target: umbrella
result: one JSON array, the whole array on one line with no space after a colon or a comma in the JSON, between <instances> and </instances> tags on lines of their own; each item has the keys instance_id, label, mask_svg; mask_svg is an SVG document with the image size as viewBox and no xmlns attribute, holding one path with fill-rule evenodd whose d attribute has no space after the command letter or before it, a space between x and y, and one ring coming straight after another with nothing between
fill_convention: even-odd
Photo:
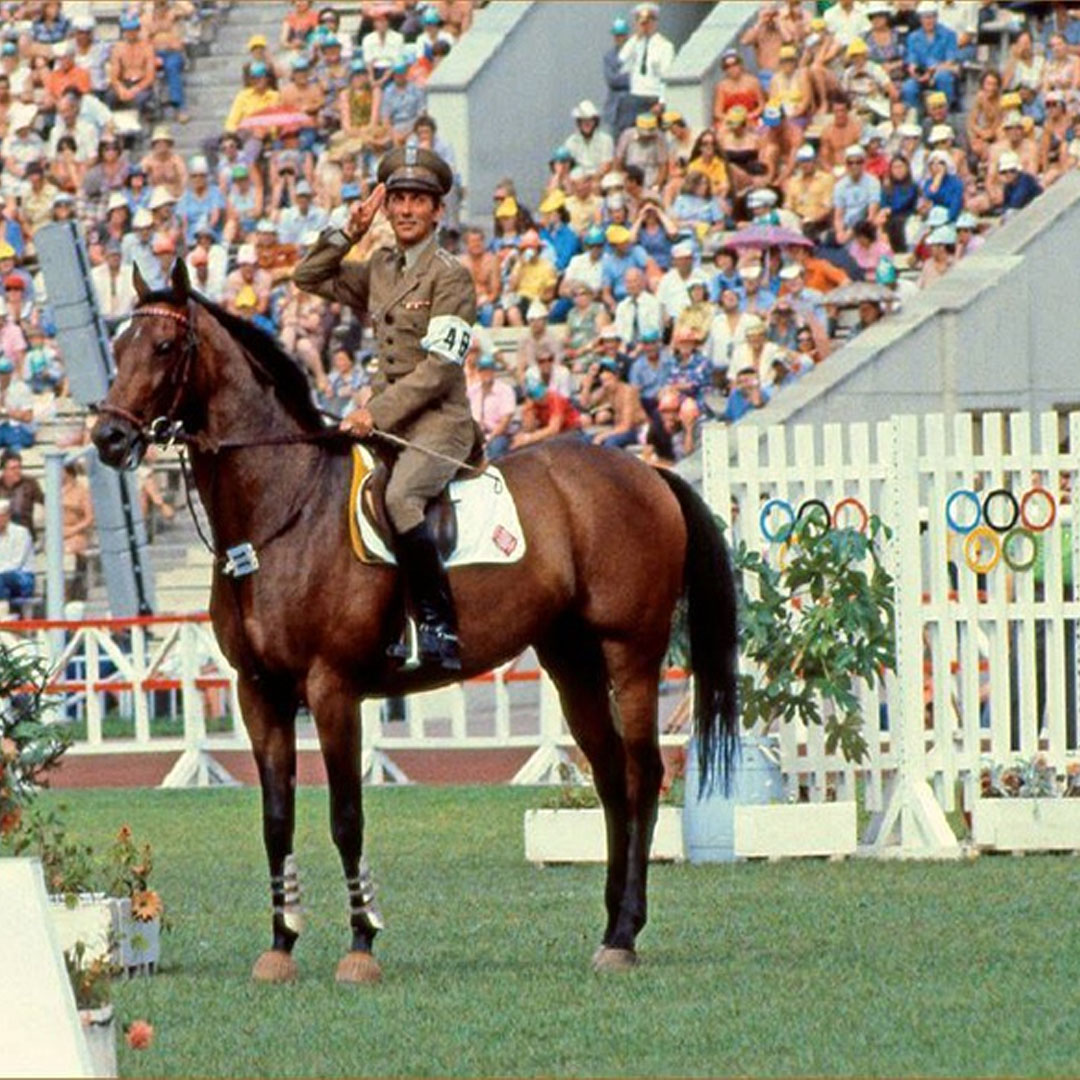
<instances>
[{"instance_id":1,"label":"umbrella","mask_svg":"<svg viewBox=\"0 0 1080 1080\"><path fill-rule=\"evenodd\" d=\"M308 114L294 109L273 106L249 115L239 122L238 127L243 130L279 128L313 127L315 122Z\"/></svg>"},{"instance_id":2,"label":"umbrella","mask_svg":"<svg viewBox=\"0 0 1080 1080\"><path fill-rule=\"evenodd\" d=\"M724 247L739 248L766 248L790 246L814 247L813 243L800 233L793 230L774 225L752 226L736 231L725 240Z\"/></svg>"},{"instance_id":3,"label":"umbrella","mask_svg":"<svg viewBox=\"0 0 1080 1080\"><path fill-rule=\"evenodd\" d=\"M853 282L825 294L824 300L825 304L846 307L856 306L865 301L885 303L891 302L894 298L894 293L888 288L873 282Z\"/></svg>"}]
</instances>

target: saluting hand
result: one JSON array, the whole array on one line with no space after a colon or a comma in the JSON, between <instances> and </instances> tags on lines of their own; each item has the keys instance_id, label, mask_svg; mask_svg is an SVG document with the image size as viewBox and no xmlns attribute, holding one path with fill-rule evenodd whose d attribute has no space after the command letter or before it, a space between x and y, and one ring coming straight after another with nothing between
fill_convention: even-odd
<instances>
[{"instance_id":1,"label":"saluting hand","mask_svg":"<svg viewBox=\"0 0 1080 1080\"><path fill-rule=\"evenodd\" d=\"M346 232L356 241L359 241L366 233L383 204L385 196L385 185L380 183L376 186L367 199L354 205L351 211Z\"/></svg>"}]
</instances>

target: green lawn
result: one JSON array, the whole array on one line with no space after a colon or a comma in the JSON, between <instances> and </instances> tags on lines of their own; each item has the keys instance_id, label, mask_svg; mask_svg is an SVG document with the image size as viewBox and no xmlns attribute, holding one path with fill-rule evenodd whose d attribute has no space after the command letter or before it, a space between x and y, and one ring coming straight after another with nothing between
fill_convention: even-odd
<instances>
[{"instance_id":1,"label":"green lawn","mask_svg":"<svg viewBox=\"0 0 1080 1080\"><path fill-rule=\"evenodd\" d=\"M1080 861L1070 857L986 858L960 864L798 862L709 867L665 866L652 870L651 922L641 939L642 965L628 976L597 979L588 968L601 924L602 868L532 869L523 860L522 813L537 793L497 788L428 789L375 790L367 795L369 847L389 928L377 941L385 981L377 988L341 988L332 983L335 965L346 945L344 889L328 834L325 792L301 791L297 848L310 913L297 951L302 980L292 988L254 986L249 966L268 940L267 895L256 791L64 793L80 837L101 841L125 821L155 845L158 881L173 920L159 976L121 984L115 994L121 1022L147 1017L158 1030L153 1048L138 1054L121 1047L121 1074L202 1076L425 1075L1077 1075L1074 966L1080 945L1073 894L1080 890Z\"/></svg>"}]
</instances>

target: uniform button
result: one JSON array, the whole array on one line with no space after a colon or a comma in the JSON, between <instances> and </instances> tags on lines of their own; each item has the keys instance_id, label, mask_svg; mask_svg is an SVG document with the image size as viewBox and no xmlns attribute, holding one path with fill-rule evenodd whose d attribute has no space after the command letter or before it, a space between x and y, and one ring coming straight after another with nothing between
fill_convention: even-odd
<instances>
[{"instance_id":1,"label":"uniform button","mask_svg":"<svg viewBox=\"0 0 1080 1080\"><path fill-rule=\"evenodd\" d=\"M384 317L384 322L388 325L392 325L394 321L394 317L392 313L387 313Z\"/></svg>"}]
</instances>

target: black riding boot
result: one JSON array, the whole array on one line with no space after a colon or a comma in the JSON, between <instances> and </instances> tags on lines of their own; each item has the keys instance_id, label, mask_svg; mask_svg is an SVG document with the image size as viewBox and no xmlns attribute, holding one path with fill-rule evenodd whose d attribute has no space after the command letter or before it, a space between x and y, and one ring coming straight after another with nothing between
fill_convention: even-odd
<instances>
[{"instance_id":1,"label":"black riding boot","mask_svg":"<svg viewBox=\"0 0 1080 1080\"><path fill-rule=\"evenodd\" d=\"M418 645L421 665L440 668L445 671L458 671L462 667L458 637L456 614L446 572L427 524L423 523L396 537L395 550L406 584L406 588L417 625Z\"/></svg>"}]
</instances>

